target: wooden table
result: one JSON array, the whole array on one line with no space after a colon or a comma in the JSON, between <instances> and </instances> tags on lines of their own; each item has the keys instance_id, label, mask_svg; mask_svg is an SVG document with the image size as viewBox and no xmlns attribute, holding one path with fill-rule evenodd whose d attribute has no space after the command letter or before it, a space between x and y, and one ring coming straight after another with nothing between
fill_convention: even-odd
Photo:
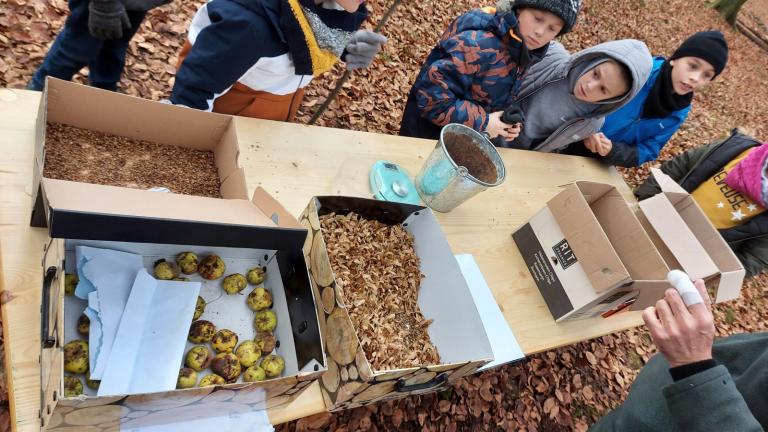
<instances>
[{"instance_id":1,"label":"wooden table","mask_svg":"<svg viewBox=\"0 0 768 432\"><path fill-rule=\"evenodd\" d=\"M639 325L641 321L639 313L622 313L610 318L557 324L551 316L511 238L511 233L558 192L560 186L575 180L591 180L615 184L625 196L630 197L631 192L616 171L584 158L501 149L507 170L507 178L503 185L483 192L448 214L437 215L454 252L473 254L502 311L525 353L529 355ZM39 362L41 259L46 230L29 228L34 131L40 93L0 89L0 245L2 251L2 286L13 291L16 298L2 307L8 369L12 420L19 431L39 431L38 411L40 404ZM367 181L369 168L376 160L383 159L398 163L414 175L434 146L433 141L243 118L237 118L237 132L241 150L240 161L246 172L249 192L259 185L271 193L294 215L300 215L312 196L335 194L371 197ZM289 406L269 411L270 420L275 424L320 412L325 408L316 382Z\"/></svg>"}]
</instances>

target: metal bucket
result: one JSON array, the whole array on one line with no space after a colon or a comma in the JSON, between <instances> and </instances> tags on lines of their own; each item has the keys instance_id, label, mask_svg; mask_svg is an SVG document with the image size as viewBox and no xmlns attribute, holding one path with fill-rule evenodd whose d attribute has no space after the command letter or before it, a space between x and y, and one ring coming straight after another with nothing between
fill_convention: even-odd
<instances>
[{"instance_id":1,"label":"metal bucket","mask_svg":"<svg viewBox=\"0 0 768 432\"><path fill-rule=\"evenodd\" d=\"M443 212L448 212L478 193L488 188L501 184L505 178L505 168L502 160L495 146L483 135L468 127L461 124L448 124L442 128L438 143L423 165L415 180L417 192L426 205L436 211ZM470 172L474 167L466 167L460 164L466 160L467 154L450 154L445 142L446 134L454 134L471 138L471 145L469 149L476 158L486 158L495 169L495 175L489 176L494 171L484 172Z\"/></svg>"}]
</instances>

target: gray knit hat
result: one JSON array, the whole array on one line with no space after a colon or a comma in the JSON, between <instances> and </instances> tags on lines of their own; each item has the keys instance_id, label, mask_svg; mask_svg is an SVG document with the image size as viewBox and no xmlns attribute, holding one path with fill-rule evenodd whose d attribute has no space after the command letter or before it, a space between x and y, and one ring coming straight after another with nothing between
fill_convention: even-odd
<instances>
[{"instance_id":1,"label":"gray knit hat","mask_svg":"<svg viewBox=\"0 0 768 432\"><path fill-rule=\"evenodd\" d=\"M528 7L548 11L561 18L565 23L559 35L565 34L570 31L576 22L577 17L581 4L581 0L513 0L512 5L513 9Z\"/></svg>"}]
</instances>

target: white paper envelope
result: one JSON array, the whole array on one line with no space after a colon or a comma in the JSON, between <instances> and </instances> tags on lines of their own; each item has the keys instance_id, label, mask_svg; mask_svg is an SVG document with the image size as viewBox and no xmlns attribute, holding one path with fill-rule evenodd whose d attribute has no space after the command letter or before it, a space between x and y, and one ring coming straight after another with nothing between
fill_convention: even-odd
<instances>
[{"instance_id":1,"label":"white paper envelope","mask_svg":"<svg viewBox=\"0 0 768 432\"><path fill-rule=\"evenodd\" d=\"M197 282L165 281L155 279L143 269L137 274L116 335L108 363L104 372L97 396L158 392L175 389L181 360L183 356L190 324L192 320L201 283Z\"/></svg>"}]
</instances>

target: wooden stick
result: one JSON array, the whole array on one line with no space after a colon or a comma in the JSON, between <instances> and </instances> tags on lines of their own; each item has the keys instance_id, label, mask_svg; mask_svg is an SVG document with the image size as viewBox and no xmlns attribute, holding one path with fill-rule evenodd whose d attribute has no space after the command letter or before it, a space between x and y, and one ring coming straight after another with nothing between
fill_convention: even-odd
<instances>
[{"instance_id":1,"label":"wooden stick","mask_svg":"<svg viewBox=\"0 0 768 432\"><path fill-rule=\"evenodd\" d=\"M320 107L317 109L308 123L309 125L313 125L325 111L333 100L338 96L344 83L348 80L351 74L350 70L348 68L337 82L335 87L328 96ZM386 23L396 8L403 0L395 0L385 13L381 20L374 29L374 32L380 32L381 29Z\"/></svg>"}]
</instances>

